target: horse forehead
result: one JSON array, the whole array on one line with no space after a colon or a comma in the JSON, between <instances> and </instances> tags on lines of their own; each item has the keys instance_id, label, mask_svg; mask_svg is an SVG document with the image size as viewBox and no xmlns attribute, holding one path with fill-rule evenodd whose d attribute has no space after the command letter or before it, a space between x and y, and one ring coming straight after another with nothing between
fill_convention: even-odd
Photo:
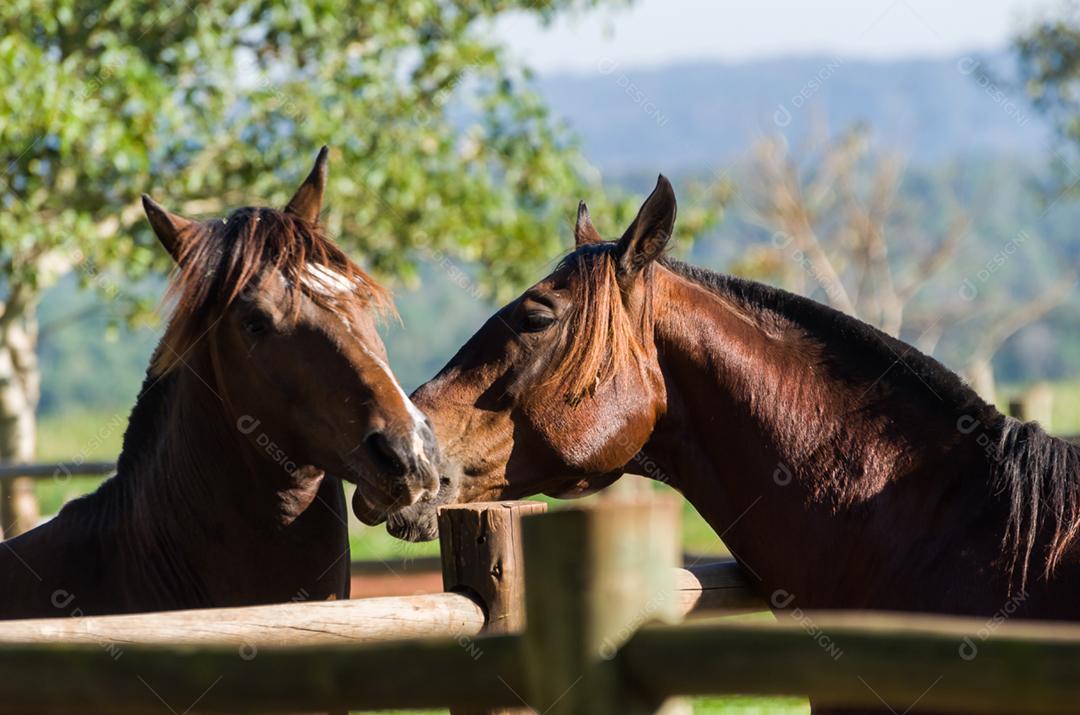
<instances>
[{"instance_id":1,"label":"horse forehead","mask_svg":"<svg viewBox=\"0 0 1080 715\"><path fill-rule=\"evenodd\" d=\"M308 289L326 296L332 296L355 292L362 287L362 282L357 276L349 276L334 268L316 263L307 263L300 277L301 283Z\"/></svg>"},{"instance_id":2,"label":"horse forehead","mask_svg":"<svg viewBox=\"0 0 1080 715\"><path fill-rule=\"evenodd\" d=\"M576 278L576 273L571 267L561 266L544 278L532 286L526 293L554 293L564 296Z\"/></svg>"}]
</instances>

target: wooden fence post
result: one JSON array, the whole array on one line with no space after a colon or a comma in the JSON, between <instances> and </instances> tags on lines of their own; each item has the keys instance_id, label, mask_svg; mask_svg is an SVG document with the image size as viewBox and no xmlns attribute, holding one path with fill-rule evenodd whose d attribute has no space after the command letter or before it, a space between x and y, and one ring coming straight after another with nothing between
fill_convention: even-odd
<instances>
[{"instance_id":1,"label":"wooden fence post","mask_svg":"<svg viewBox=\"0 0 1080 715\"><path fill-rule=\"evenodd\" d=\"M521 516L546 512L547 504L536 501L515 501L465 504L441 507L438 514L444 591L463 593L479 601L485 610L486 622L483 635L518 633L525 628L525 588L523 568L524 562L521 533ZM453 715L521 715L532 712L527 707L479 711L465 708L452 708ZM466 642L461 645L466 648L473 647L482 655L483 643ZM491 687L506 688L506 683L492 683Z\"/></svg>"},{"instance_id":2,"label":"wooden fence post","mask_svg":"<svg viewBox=\"0 0 1080 715\"><path fill-rule=\"evenodd\" d=\"M673 622L679 618L674 595L674 570L680 553L679 506L675 498L652 498L645 500L608 502L525 519L523 528L526 563L526 608L528 624L524 638L526 699L537 711L555 715L616 715L658 712L663 703L640 682L627 681L616 659L619 649L641 625L656 620Z\"/></svg>"},{"instance_id":3,"label":"wooden fence post","mask_svg":"<svg viewBox=\"0 0 1080 715\"><path fill-rule=\"evenodd\" d=\"M1010 399L1008 406L1009 415L1024 421L1037 421L1048 433L1052 427L1051 423L1053 404L1053 390L1045 383L1038 383L1018 396Z\"/></svg>"}]
</instances>

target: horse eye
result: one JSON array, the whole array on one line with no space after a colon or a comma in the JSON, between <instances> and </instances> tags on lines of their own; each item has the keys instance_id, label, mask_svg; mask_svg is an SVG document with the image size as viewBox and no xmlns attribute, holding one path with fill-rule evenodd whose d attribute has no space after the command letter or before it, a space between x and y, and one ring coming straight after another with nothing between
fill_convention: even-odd
<instances>
[{"instance_id":1,"label":"horse eye","mask_svg":"<svg viewBox=\"0 0 1080 715\"><path fill-rule=\"evenodd\" d=\"M545 330L556 322L554 316L549 313L543 312L530 312L525 314L523 323L523 327L526 332L539 332Z\"/></svg>"},{"instance_id":2,"label":"horse eye","mask_svg":"<svg viewBox=\"0 0 1080 715\"><path fill-rule=\"evenodd\" d=\"M265 317L259 316L252 316L244 320L242 324L243 331L252 336L260 336L268 332L270 326L268 321Z\"/></svg>"}]
</instances>

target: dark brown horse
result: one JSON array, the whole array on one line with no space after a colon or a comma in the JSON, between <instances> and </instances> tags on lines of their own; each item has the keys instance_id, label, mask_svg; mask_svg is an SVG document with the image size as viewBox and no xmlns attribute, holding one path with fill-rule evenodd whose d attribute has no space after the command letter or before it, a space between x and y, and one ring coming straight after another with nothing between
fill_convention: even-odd
<instances>
[{"instance_id":1,"label":"dark brown horse","mask_svg":"<svg viewBox=\"0 0 1080 715\"><path fill-rule=\"evenodd\" d=\"M365 519L438 488L432 432L391 374L375 324L378 311L391 308L386 293L325 237L318 223L326 172L325 147L309 176L283 211L245 207L220 220L196 222L173 215L145 196L144 205L154 232L179 266L169 289L177 303L130 418L117 473L94 493L68 504L51 522L0 545L0 618L129 612L348 597L349 559L345 501L340 477L358 484L353 505Z\"/></svg>"},{"instance_id":2,"label":"dark brown horse","mask_svg":"<svg viewBox=\"0 0 1080 715\"><path fill-rule=\"evenodd\" d=\"M552 273L494 315L437 376L412 395L434 424L445 459L458 467L438 497L390 516L391 533L418 540L435 536L432 504L548 494L571 497L604 487L626 472L666 481L684 494L756 578L761 595L777 608L883 609L991 616L1003 612L1026 618L1080 619L1080 550L1075 537L1080 520L1080 449L1048 435L1038 426L1003 416L935 360L859 321L802 297L662 258L675 223L676 201L664 177L619 240L603 242L582 203L575 228L577 248Z\"/></svg>"}]
</instances>

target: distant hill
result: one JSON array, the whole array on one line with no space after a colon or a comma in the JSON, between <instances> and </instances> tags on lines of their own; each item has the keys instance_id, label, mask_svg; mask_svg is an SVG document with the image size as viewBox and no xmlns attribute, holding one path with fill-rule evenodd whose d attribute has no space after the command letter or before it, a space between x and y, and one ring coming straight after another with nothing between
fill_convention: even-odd
<instances>
[{"instance_id":1,"label":"distant hill","mask_svg":"<svg viewBox=\"0 0 1080 715\"><path fill-rule=\"evenodd\" d=\"M902 150L917 162L933 163L966 155L1026 155L1045 151L1050 133L1042 119L1003 86L978 81L982 69L990 66L992 75L1008 77L1012 64L1005 52L987 56L963 55L947 59L872 61L823 56L795 57L731 64L717 62L684 64L648 69L602 64L589 74L541 76L535 85L555 112L580 135L589 160L606 171L663 170L670 173L708 168L743 155L756 138L781 132L794 142L804 137L815 123L825 119L832 130L841 130L861 121L869 124L882 144Z\"/></svg>"}]
</instances>

